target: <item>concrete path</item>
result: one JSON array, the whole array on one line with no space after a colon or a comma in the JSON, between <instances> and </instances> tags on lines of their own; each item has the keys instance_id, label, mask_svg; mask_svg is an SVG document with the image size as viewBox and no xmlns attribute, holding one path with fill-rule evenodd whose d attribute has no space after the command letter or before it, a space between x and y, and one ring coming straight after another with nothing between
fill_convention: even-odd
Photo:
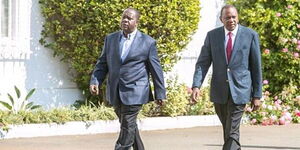
<instances>
[{"instance_id":1,"label":"concrete path","mask_svg":"<svg viewBox=\"0 0 300 150\"><path fill-rule=\"evenodd\" d=\"M158 130L156 131L142 131L141 133L145 146L146 150L221 150L222 140L222 131L221 126L210 126L208 127L199 127L184 129ZM6 139L0 140L0 150L113 150L114 143L117 137L117 133L112 134L79 135L75 136L62 136L48 137L32 138ZM294 125L276 126L255 126L243 125L241 128L241 141L243 150L300 150L300 124L292 124Z\"/></svg>"}]
</instances>

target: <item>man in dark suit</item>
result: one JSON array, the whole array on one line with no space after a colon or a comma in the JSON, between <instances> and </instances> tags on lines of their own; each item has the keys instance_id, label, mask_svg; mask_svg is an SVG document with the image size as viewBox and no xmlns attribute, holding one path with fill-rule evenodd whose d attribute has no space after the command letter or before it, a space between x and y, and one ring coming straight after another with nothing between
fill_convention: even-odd
<instances>
[{"instance_id":1,"label":"man in dark suit","mask_svg":"<svg viewBox=\"0 0 300 150\"><path fill-rule=\"evenodd\" d=\"M247 103L251 100L252 109L254 110L258 109L262 95L262 81L261 58L258 34L251 29L238 24L238 13L236 8L231 5L225 5L221 10L221 14L220 19L224 26L220 27L208 32L203 46L195 67L193 82L193 86L192 100L195 101L200 94L200 88L212 62L212 73L210 97L215 106L215 110L223 126L224 140L223 150L237 150L241 149L239 141L239 131L240 123L244 110L246 102Z\"/></svg>"},{"instance_id":2,"label":"man in dark suit","mask_svg":"<svg viewBox=\"0 0 300 150\"><path fill-rule=\"evenodd\" d=\"M156 41L149 36L140 32L137 28L140 16L140 13L136 9L128 8L123 13L121 21L121 30L110 34L106 36L102 53L96 64L95 68L92 74L90 84L90 92L95 95L99 95L99 87L103 82L107 75L107 89L106 94L108 102L113 106L121 124L120 134L115 146L115 150L129 150L132 146L134 150L144 150L144 146L139 134L136 122L137 116L143 105L153 99L153 96L150 87L149 76L151 75L153 81L155 97L156 102L161 105L163 100L166 98L166 90L165 90L163 73L157 53Z\"/></svg>"}]
</instances>

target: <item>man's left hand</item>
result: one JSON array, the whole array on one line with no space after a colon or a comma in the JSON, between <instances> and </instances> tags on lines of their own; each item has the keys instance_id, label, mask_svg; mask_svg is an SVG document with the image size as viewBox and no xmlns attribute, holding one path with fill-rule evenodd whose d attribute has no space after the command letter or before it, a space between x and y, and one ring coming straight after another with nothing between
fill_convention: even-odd
<instances>
[{"instance_id":1,"label":"man's left hand","mask_svg":"<svg viewBox=\"0 0 300 150\"><path fill-rule=\"evenodd\" d=\"M162 106L164 102L162 101L164 100L155 100L155 103L160 106Z\"/></svg>"},{"instance_id":2,"label":"man's left hand","mask_svg":"<svg viewBox=\"0 0 300 150\"><path fill-rule=\"evenodd\" d=\"M261 102L259 98L253 98L251 102L251 107L252 111L254 111L258 110L261 104Z\"/></svg>"}]
</instances>

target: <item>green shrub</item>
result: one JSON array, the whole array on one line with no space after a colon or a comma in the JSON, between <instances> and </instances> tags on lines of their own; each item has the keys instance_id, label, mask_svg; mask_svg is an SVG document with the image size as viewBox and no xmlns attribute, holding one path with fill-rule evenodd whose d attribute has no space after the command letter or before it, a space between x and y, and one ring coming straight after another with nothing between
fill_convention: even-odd
<instances>
[{"instance_id":1,"label":"green shrub","mask_svg":"<svg viewBox=\"0 0 300 150\"><path fill-rule=\"evenodd\" d=\"M47 111L40 109L36 111L19 111L18 113L14 113L7 111L0 111L0 128L8 129L7 128L7 126L10 125L29 124L36 123L52 123L63 124L69 121L85 121L106 120L112 120L117 118L112 108L109 108L102 105L95 107L90 106L86 105L82 105L81 107L77 109L65 108L57 108L50 110Z\"/></svg>"},{"instance_id":2,"label":"green shrub","mask_svg":"<svg viewBox=\"0 0 300 150\"><path fill-rule=\"evenodd\" d=\"M171 78L167 80L167 99L164 103L163 106L159 106L153 102L147 104L143 106L143 108L141 112L141 117L144 116L150 117L157 116L170 116L175 117L173 116L188 115L207 115L214 114L214 111L213 104L210 100L209 91L210 87L205 87L201 88L201 94L199 98L197 103L194 104L190 103L191 93L192 95L192 89L185 85L186 84L181 83L178 81L178 77L176 76L175 78Z\"/></svg>"},{"instance_id":3,"label":"green shrub","mask_svg":"<svg viewBox=\"0 0 300 150\"><path fill-rule=\"evenodd\" d=\"M259 33L261 42L261 47L263 51L262 60L263 58L263 75L264 79L269 81L269 85L268 90L274 95L279 93L290 84L300 87L300 60L299 56L300 46L300 0L250 0L246 1L242 0L231 0L230 3L234 4L239 11L239 16L241 24L251 27ZM298 89L298 94L300 94Z\"/></svg>"},{"instance_id":4,"label":"green shrub","mask_svg":"<svg viewBox=\"0 0 300 150\"><path fill-rule=\"evenodd\" d=\"M141 11L142 15L140 19L139 29L157 40L158 44L159 55L164 70L169 71L179 58L178 53L183 50L190 40L198 25L200 8L199 0L147 0L135 0L137 1L125 0L121 1L117 0L104 1L88 0L39 0L42 13L45 18L44 28L40 42L45 46L54 50L54 56L60 56L61 60L70 65L70 72L78 86L86 97L90 100L90 94L88 90L88 86L91 72L101 51L103 44L105 35L112 32L119 30L119 24L121 15L123 10L128 7L133 7Z\"/></svg>"},{"instance_id":5,"label":"green shrub","mask_svg":"<svg viewBox=\"0 0 300 150\"><path fill-rule=\"evenodd\" d=\"M176 116L183 115L187 113L187 108L189 101L190 95L188 94L187 87L186 85L178 82L178 77L176 77L167 80L167 100L161 108L161 111L162 115L171 116Z\"/></svg>"}]
</instances>

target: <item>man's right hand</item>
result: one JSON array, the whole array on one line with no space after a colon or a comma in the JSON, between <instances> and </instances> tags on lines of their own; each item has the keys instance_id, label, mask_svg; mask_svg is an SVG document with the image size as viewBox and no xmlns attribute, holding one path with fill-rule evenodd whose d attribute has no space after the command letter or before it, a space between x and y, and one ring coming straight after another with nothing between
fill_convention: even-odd
<instances>
[{"instance_id":1,"label":"man's right hand","mask_svg":"<svg viewBox=\"0 0 300 150\"><path fill-rule=\"evenodd\" d=\"M99 94L99 90L98 85L90 85L90 88L89 89L92 95L98 95Z\"/></svg>"},{"instance_id":2,"label":"man's right hand","mask_svg":"<svg viewBox=\"0 0 300 150\"><path fill-rule=\"evenodd\" d=\"M196 87L195 86L192 90L192 96L191 103L197 103L197 100L200 95L200 89Z\"/></svg>"}]
</instances>

